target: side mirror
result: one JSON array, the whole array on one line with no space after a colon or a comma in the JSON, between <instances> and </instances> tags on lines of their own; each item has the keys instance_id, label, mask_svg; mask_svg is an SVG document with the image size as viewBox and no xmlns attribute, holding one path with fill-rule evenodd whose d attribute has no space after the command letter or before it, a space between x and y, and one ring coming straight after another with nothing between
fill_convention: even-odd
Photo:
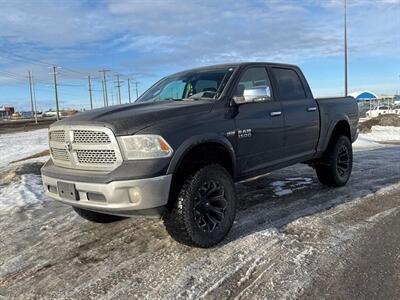
<instances>
[{"instance_id":1,"label":"side mirror","mask_svg":"<svg viewBox=\"0 0 400 300\"><path fill-rule=\"evenodd\" d=\"M246 89L244 90L243 95L244 96L234 96L233 99L236 104L240 104L256 102L265 101L271 100L271 94L270 87L268 86L259 86L261 87L257 87Z\"/></svg>"}]
</instances>

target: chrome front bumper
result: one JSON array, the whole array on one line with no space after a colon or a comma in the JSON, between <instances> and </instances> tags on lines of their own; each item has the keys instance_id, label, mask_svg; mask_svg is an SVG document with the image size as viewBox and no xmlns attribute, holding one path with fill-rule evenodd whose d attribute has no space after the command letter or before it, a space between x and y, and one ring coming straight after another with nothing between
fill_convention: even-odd
<instances>
[{"instance_id":1,"label":"chrome front bumper","mask_svg":"<svg viewBox=\"0 0 400 300\"><path fill-rule=\"evenodd\" d=\"M144 179L120 181L115 181L105 184L82 182L78 182L62 180L42 175L43 184L46 195L54 199L69 205L80 208L114 215L129 216L134 215L138 211L150 211L165 206L168 200L172 175L168 175L157 177ZM79 200L72 200L61 197L58 192L57 185L58 181L74 184Z\"/></svg>"}]
</instances>

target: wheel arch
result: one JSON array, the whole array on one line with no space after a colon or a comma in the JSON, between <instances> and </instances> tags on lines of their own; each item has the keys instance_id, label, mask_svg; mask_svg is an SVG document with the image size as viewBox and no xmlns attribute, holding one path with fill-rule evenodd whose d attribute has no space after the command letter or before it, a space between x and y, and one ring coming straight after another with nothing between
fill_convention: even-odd
<instances>
[{"instance_id":1,"label":"wheel arch","mask_svg":"<svg viewBox=\"0 0 400 300\"><path fill-rule=\"evenodd\" d=\"M324 144L323 151L325 151L326 150L333 139L338 136L343 135L349 138L350 142L351 140L351 132L350 123L348 119L344 118L337 120L336 123L332 124L331 128L328 135L326 136L330 137L326 139Z\"/></svg>"},{"instance_id":2,"label":"wheel arch","mask_svg":"<svg viewBox=\"0 0 400 300\"><path fill-rule=\"evenodd\" d=\"M204 135L194 136L189 138L182 143L180 147L176 150L174 154L167 170L167 174L174 174L179 168L184 161L188 156L196 151L200 148L218 149L225 152L229 156L223 161L230 164L228 168L223 164L224 167L226 167L228 172L234 177L236 173L236 168L235 151L231 143L226 137L215 134L211 134L209 135Z\"/></svg>"}]
</instances>

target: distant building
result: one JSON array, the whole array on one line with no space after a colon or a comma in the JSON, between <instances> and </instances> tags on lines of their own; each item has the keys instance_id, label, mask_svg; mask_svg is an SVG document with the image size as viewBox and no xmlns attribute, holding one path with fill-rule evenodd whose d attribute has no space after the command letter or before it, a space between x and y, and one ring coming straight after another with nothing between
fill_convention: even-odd
<instances>
[{"instance_id":1,"label":"distant building","mask_svg":"<svg viewBox=\"0 0 400 300\"><path fill-rule=\"evenodd\" d=\"M12 117L11 116L14 112L14 107L8 107L2 106L4 107L0 107L0 119L4 119Z\"/></svg>"},{"instance_id":2,"label":"distant building","mask_svg":"<svg viewBox=\"0 0 400 300\"><path fill-rule=\"evenodd\" d=\"M354 92L349 94L349 95L353 97L358 101L368 101L375 100L379 99L377 95L374 93L370 91L365 90L365 91Z\"/></svg>"},{"instance_id":3,"label":"distant building","mask_svg":"<svg viewBox=\"0 0 400 300\"><path fill-rule=\"evenodd\" d=\"M396 98L395 95L382 95L377 99L380 100L382 102L390 103L394 103Z\"/></svg>"}]
</instances>

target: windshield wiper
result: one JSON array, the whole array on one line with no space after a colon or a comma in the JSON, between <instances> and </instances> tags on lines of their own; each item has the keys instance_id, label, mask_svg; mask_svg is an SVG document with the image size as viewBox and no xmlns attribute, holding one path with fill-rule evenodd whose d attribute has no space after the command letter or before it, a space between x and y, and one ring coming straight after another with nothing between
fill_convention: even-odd
<instances>
[{"instance_id":1,"label":"windshield wiper","mask_svg":"<svg viewBox=\"0 0 400 300\"><path fill-rule=\"evenodd\" d=\"M217 92L211 91L204 91L195 94L189 97L189 99L193 99L198 100L207 99L211 100L215 99L215 94L216 96Z\"/></svg>"},{"instance_id":2,"label":"windshield wiper","mask_svg":"<svg viewBox=\"0 0 400 300\"><path fill-rule=\"evenodd\" d=\"M171 98L166 98L161 101L172 101L170 100L175 101L181 101L184 99L180 98L175 98L169 97ZM159 102L158 100L157 102Z\"/></svg>"}]
</instances>

